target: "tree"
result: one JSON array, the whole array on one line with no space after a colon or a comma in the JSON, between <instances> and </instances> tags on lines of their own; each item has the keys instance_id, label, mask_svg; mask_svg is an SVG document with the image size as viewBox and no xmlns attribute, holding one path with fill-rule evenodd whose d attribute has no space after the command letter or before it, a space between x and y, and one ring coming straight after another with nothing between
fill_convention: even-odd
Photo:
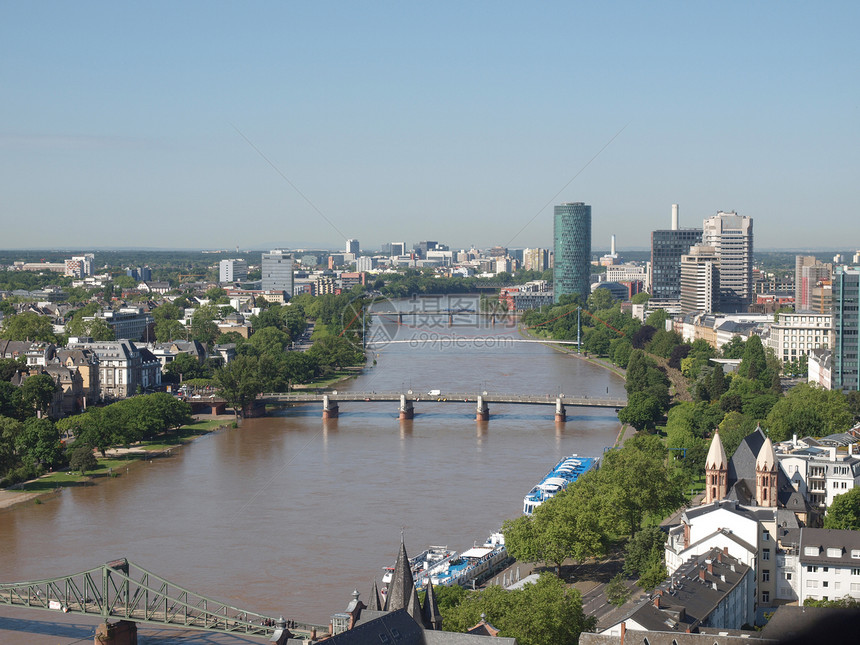
<instances>
[{"instance_id":1,"label":"tree","mask_svg":"<svg viewBox=\"0 0 860 645\"><path fill-rule=\"evenodd\" d=\"M61 447L59 433L53 423L49 419L29 418L24 422L22 430L15 438L15 447L22 460L31 464L40 464L45 467L53 467L62 465L64 461L64 455Z\"/></svg>"},{"instance_id":2,"label":"tree","mask_svg":"<svg viewBox=\"0 0 860 645\"><path fill-rule=\"evenodd\" d=\"M860 488L855 487L845 493L835 496L829 508L824 519L824 529L833 529L860 530Z\"/></svg>"},{"instance_id":3,"label":"tree","mask_svg":"<svg viewBox=\"0 0 860 645\"><path fill-rule=\"evenodd\" d=\"M11 340L57 343L59 338L53 333L53 324L49 318L32 312L24 312L19 314L5 317L2 321L2 328L0 328L0 338Z\"/></svg>"},{"instance_id":4,"label":"tree","mask_svg":"<svg viewBox=\"0 0 860 645\"><path fill-rule=\"evenodd\" d=\"M254 357L240 355L216 371L214 377L221 393L228 405L234 409L234 413L237 421L246 408L263 390L261 381L258 374L258 360Z\"/></svg>"},{"instance_id":5,"label":"tree","mask_svg":"<svg viewBox=\"0 0 860 645\"><path fill-rule=\"evenodd\" d=\"M592 312L596 312L600 310L611 308L614 303L614 299L610 290L602 287L594 290L587 298L587 308Z\"/></svg>"},{"instance_id":6,"label":"tree","mask_svg":"<svg viewBox=\"0 0 860 645\"><path fill-rule=\"evenodd\" d=\"M98 461L93 452L93 447L85 443L76 441L70 449L68 458L70 471L80 471L83 476L88 471L93 470L98 467Z\"/></svg>"},{"instance_id":7,"label":"tree","mask_svg":"<svg viewBox=\"0 0 860 645\"><path fill-rule=\"evenodd\" d=\"M672 354L674 347L679 345L684 341L676 331L667 331L663 329L659 329L654 335L648 345L648 352L664 358L669 358Z\"/></svg>"},{"instance_id":8,"label":"tree","mask_svg":"<svg viewBox=\"0 0 860 645\"><path fill-rule=\"evenodd\" d=\"M34 408L37 413L45 413L52 403L56 391L57 385L53 378L47 374L35 374L27 378L23 383L21 387L21 392L22 400L25 404Z\"/></svg>"},{"instance_id":9,"label":"tree","mask_svg":"<svg viewBox=\"0 0 860 645\"><path fill-rule=\"evenodd\" d=\"M719 425L720 438L727 456L731 457L744 438L755 430L757 424L755 419L748 417L737 411L730 411L725 416Z\"/></svg>"},{"instance_id":10,"label":"tree","mask_svg":"<svg viewBox=\"0 0 860 645\"><path fill-rule=\"evenodd\" d=\"M623 605L629 598L631 594L625 583L624 578L622 573L618 573L607 584L604 590L607 601L614 606L619 607Z\"/></svg>"},{"instance_id":11,"label":"tree","mask_svg":"<svg viewBox=\"0 0 860 645\"><path fill-rule=\"evenodd\" d=\"M7 472L19 463L15 448L16 439L23 429L23 425L17 420L4 416L0 416L0 476Z\"/></svg>"},{"instance_id":12,"label":"tree","mask_svg":"<svg viewBox=\"0 0 860 645\"><path fill-rule=\"evenodd\" d=\"M468 593L459 604L443 616L443 623L448 630L464 632L480 621L482 616L500 630L500 636L515 638L522 645L575 645L581 632L594 629L597 621L592 617L586 617L583 611L581 595L578 590L567 587L562 580L551 574L543 572L535 583L526 584L523 588L509 591L497 586L491 586L479 592Z\"/></svg>"},{"instance_id":13,"label":"tree","mask_svg":"<svg viewBox=\"0 0 860 645\"><path fill-rule=\"evenodd\" d=\"M751 335L744 345L744 351L742 360L738 368L738 375L760 383L765 388L770 388L772 381L772 374L768 368L766 354L760 338L756 335Z\"/></svg>"},{"instance_id":14,"label":"tree","mask_svg":"<svg viewBox=\"0 0 860 645\"><path fill-rule=\"evenodd\" d=\"M645 324L657 330L661 330L665 329L665 321L669 318L669 314L663 309L656 309L649 314L645 321Z\"/></svg>"},{"instance_id":15,"label":"tree","mask_svg":"<svg viewBox=\"0 0 860 645\"><path fill-rule=\"evenodd\" d=\"M66 325L66 332L69 336L82 337L90 337L96 341L107 341L115 339L115 332L107 323L103 318L96 317L90 320L84 320L84 316L79 314L84 310L79 310Z\"/></svg>"},{"instance_id":16,"label":"tree","mask_svg":"<svg viewBox=\"0 0 860 645\"><path fill-rule=\"evenodd\" d=\"M804 383L791 388L784 397L778 400L767 415L766 424L769 435L774 442L787 440L794 434L801 436L822 436L846 430L853 424L853 417L844 394L836 390L825 390L814 385Z\"/></svg>"},{"instance_id":17,"label":"tree","mask_svg":"<svg viewBox=\"0 0 860 645\"><path fill-rule=\"evenodd\" d=\"M639 577L652 568L655 562L662 563L664 556L664 547L666 540L666 534L658 527L646 527L640 531L628 541L625 547L624 566L624 574Z\"/></svg>"},{"instance_id":18,"label":"tree","mask_svg":"<svg viewBox=\"0 0 860 645\"><path fill-rule=\"evenodd\" d=\"M628 396L628 400L627 405L619 410L618 415L619 420L623 423L628 424L640 431L649 429L653 430L661 420L663 415L663 409L659 399L644 392L634 392Z\"/></svg>"},{"instance_id":19,"label":"tree","mask_svg":"<svg viewBox=\"0 0 860 645\"><path fill-rule=\"evenodd\" d=\"M742 359L744 354L745 344L743 340L740 336L736 335L727 343L724 344L721 349L723 357L729 359Z\"/></svg>"},{"instance_id":20,"label":"tree","mask_svg":"<svg viewBox=\"0 0 860 645\"><path fill-rule=\"evenodd\" d=\"M187 353L180 353L167 365L165 373L173 378L174 382L182 382L183 380L203 377L203 369L198 359Z\"/></svg>"},{"instance_id":21,"label":"tree","mask_svg":"<svg viewBox=\"0 0 860 645\"><path fill-rule=\"evenodd\" d=\"M219 333L217 325L215 321L220 319L220 311L215 305L209 304L200 306L195 310L191 320L190 331L191 338L200 342L207 346L213 345Z\"/></svg>"},{"instance_id":22,"label":"tree","mask_svg":"<svg viewBox=\"0 0 860 645\"><path fill-rule=\"evenodd\" d=\"M684 498L682 480L667 464L667 450L658 437L651 435L638 435L627 440L621 449L608 452L597 474L600 485L601 500L605 506L604 513L607 521L611 522L614 528L613 533L635 535L641 527L644 519L650 515L662 515L678 507Z\"/></svg>"},{"instance_id":23,"label":"tree","mask_svg":"<svg viewBox=\"0 0 860 645\"><path fill-rule=\"evenodd\" d=\"M0 381L10 382L14 375L20 371L27 370L26 361L22 359L4 359L0 359Z\"/></svg>"},{"instance_id":24,"label":"tree","mask_svg":"<svg viewBox=\"0 0 860 645\"><path fill-rule=\"evenodd\" d=\"M650 300L651 296L648 292L641 292L634 295L631 300L631 304L642 304L646 303Z\"/></svg>"}]
</instances>

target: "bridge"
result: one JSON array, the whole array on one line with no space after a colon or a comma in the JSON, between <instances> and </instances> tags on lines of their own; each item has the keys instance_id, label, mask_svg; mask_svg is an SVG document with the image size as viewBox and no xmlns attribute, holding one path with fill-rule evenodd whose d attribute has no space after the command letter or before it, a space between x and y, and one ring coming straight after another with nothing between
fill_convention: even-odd
<instances>
[{"instance_id":1,"label":"bridge","mask_svg":"<svg viewBox=\"0 0 860 645\"><path fill-rule=\"evenodd\" d=\"M0 583L0 605L100 617L103 622L96 630L95 645L124 645L136 643L137 623L261 637L282 645L292 636L311 640L328 631L328 627L278 619L230 606L185 589L125 559L120 559L83 572L61 577L27 582ZM108 623L111 618L119 622Z\"/></svg>"},{"instance_id":2,"label":"bridge","mask_svg":"<svg viewBox=\"0 0 860 645\"><path fill-rule=\"evenodd\" d=\"M261 394L258 400L261 404L270 403L311 403L315 402L323 404L323 419L330 419L339 416L339 402L399 402L399 419L413 419L415 402L438 404L474 403L476 407L476 421L489 421L489 403L527 405L554 406L556 422L566 422L566 408L571 406L576 407L592 407L617 409L626 406L626 400L612 398L580 396L567 396L563 394L514 394L451 392L432 391L428 393L405 392L340 392L333 390L328 392L274 393Z\"/></svg>"},{"instance_id":3,"label":"bridge","mask_svg":"<svg viewBox=\"0 0 860 645\"><path fill-rule=\"evenodd\" d=\"M458 309L428 309L377 311L367 311L365 315L371 317L381 317L392 321L396 320L398 325L404 325L404 319L411 319L413 323L421 319L426 320L435 317L447 317L448 326L454 326L455 317L465 317L489 320L491 325L495 326L497 320L514 323L518 318L517 312L504 311L490 312L483 312L465 308Z\"/></svg>"}]
</instances>

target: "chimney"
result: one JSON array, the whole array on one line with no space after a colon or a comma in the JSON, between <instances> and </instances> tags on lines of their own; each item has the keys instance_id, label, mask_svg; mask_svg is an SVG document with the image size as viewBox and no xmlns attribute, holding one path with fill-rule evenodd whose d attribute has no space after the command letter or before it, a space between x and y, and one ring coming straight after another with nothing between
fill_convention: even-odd
<instances>
[{"instance_id":1,"label":"chimney","mask_svg":"<svg viewBox=\"0 0 860 645\"><path fill-rule=\"evenodd\" d=\"M717 554L717 562L722 563L722 555L723 555L722 551L718 551Z\"/></svg>"},{"instance_id":2,"label":"chimney","mask_svg":"<svg viewBox=\"0 0 860 645\"><path fill-rule=\"evenodd\" d=\"M707 569L708 574L713 574L713 561L709 559L705 561Z\"/></svg>"},{"instance_id":3,"label":"chimney","mask_svg":"<svg viewBox=\"0 0 860 645\"><path fill-rule=\"evenodd\" d=\"M701 581L705 581L705 570L704 568L700 568L698 572L699 576L699 578Z\"/></svg>"},{"instance_id":4,"label":"chimney","mask_svg":"<svg viewBox=\"0 0 860 645\"><path fill-rule=\"evenodd\" d=\"M655 595L653 602L654 607L659 609L661 608L660 595Z\"/></svg>"},{"instance_id":5,"label":"chimney","mask_svg":"<svg viewBox=\"0 0 860 645\"><path fill-rule=\"evenodd\" d=\"M679 204L672 204L672 230L679 230Z\"/></svg>"},{"instance_id":6,"label":"chimney","mask_svg":"<svg viewBox=\"0 0 860 645\"><path fill-rule=\"evenodd\" d=\"M829 447L829 455L830 461L836 461L836 458L837 450L836 446L833 446Z\"/></svg>"},{"instance_id":7,"label":"chimney","mask_svg":"<svg viewBox=\"0 0 860 645\"><path fill-rule=\"evenodd\" d=\"M622 622L621 625L620 641L620 645L624 645L625 641L626 629L626 622Z\"/></svg>"}]
</instances>

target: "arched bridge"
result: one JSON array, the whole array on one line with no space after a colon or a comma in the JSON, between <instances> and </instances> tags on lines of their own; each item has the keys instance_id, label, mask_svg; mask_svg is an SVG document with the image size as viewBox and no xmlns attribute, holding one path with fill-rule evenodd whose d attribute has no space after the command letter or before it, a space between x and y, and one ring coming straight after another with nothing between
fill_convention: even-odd
<instances>
[{"instance_id":1,"label":"arched bridge","mask_svg":"<svg viewBox=\"0 0 860 645\"><path fill-rule=\"evenodd\" d=\"M279 643L286 640L289 633L310 639L326 631L327 627L270 617L228 605L185 589L125 559L120 559L80 573L43 580L0 584L0 605L4 605L99 617L104 620L97 633L98 642L111 643L135 642L128 633L136 634L136 623L140 622L172 627L264 637ZM108 624L109 619L120 620L119 624Z\"/></svg>"},{"instance_id":2,"label":"arched bridge","mask_svg":"<svg viewBox=\"0 0 860 645\"><path fill-rule=\"evenodd\" d=\"M510 394L453 392L431 391L427 393L408 392L341 392L333 391L314 393L307 392L284 394L274 393L262 394L259 398L260 403L300 403L321 402L323 406L323 418L334 418L338 416L340 402L399 402L400 419L411 419L414 415L414 403L476 403L476 420L485 421L489 419L489 403L528 405L555 406L555 420L561 422L566 421L566 407L594 407L618 409L626 405L626 399L580 396L567 396L563 394Z\"/></svg>"}]
</instances>

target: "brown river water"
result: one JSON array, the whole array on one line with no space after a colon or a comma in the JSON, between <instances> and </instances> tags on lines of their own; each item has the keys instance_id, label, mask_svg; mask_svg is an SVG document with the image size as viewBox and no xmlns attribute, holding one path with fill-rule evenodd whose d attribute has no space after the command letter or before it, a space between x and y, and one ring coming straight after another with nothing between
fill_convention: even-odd
<instances>
[{"instance_id":1,"label":"brown river water","mask_svg":"<svg viewBox=\"0 0 860 645\"><path fill-rule=\"evenodd\" d=\"M355 587L366 597L374 580L380 581L383 566L393 564L403 530L408 551L416 553L432 543L462 550L481 542L507 519L521 514L523 496L564 454L599 455L613 442L621 426L611 409L568 408L568 422L556 425L551 406L490 405L491 421L476 423L474 404L415 403L415 420L399 421L396 403L340 403L340 418L323 422L320 403L298 406L204 437L166 457L133 467L120 477L69 489L47 501L0 513L0 582L40 579L75 573L122 556L190 590L251 611L327 625L330 615L345 608ZM336 389L366 391L509 392L624 397L623 380L606 370L540 344L511 343L521 337L511 326L486 327L461 314L449 328L447 316L414 319L378 338L418 339L414 342L380 345L371 351L377 364ZM90 621L37 611L0 608L0 643L92 643ZM237 643L245 639L186 634L175 640L152 628L140 642ZM478 343L452 340L450 336L490 338Z\"/></svg>"}]
</instances>

